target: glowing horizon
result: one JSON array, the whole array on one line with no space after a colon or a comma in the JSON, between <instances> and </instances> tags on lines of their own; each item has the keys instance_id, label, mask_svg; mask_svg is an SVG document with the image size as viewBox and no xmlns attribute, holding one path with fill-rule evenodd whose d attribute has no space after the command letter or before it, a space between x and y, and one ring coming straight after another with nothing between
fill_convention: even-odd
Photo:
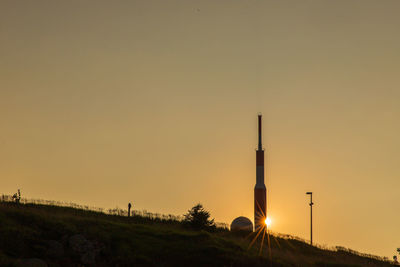
<instances>
[{"instance_id":1,"label":"glowing horizon","mask_svg":"<svg viewBox=\"0 0 400 267\"><path fill-rule=\"evenodd\" d=\"M2 59L0 63L0 119L2 126L0 133L0 170L2 193L14 194L19 187L23 197L56 200L107 208L125 208L130 201L134 210L147 210L158 213L181 215L200 201L216 221L229 223L237 216L254 217L255 150L257 146L257 112L263 113L263 143L265 150L265 181L267 188L267 215L273 218L273 230L307 239L309 235L309 200L304 193L313 190L314 242L318 244L339 245L367 253L391 257L397 247L400 219L396 214L400 173L398 161L400 151L399 60L400 34L399 1L387 0L384 6L376 1L280 1L250 2L204 1L200 2L134 1L82 1L55 3L40 1L1 1L0 8ZM370 221L371 213L380 218L381 225Z\"/></svg>"},{"instance_id":2,"label":"glowing horizon","mask_svg":"<svg viewBox=\"0 0 400 267\"><path fill-rule=\"evenodd\" d=\"M271 225L272 223L272 221L268 216L265 220L265 223L268 229Z\"/></svg>"}]
</instances>

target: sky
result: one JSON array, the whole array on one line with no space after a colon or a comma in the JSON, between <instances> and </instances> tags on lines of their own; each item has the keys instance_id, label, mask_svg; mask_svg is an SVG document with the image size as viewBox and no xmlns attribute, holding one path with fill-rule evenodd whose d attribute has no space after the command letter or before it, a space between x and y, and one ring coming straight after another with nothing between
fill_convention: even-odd
<instances>
[{"instance_id":1,"label":"sky","mask_svg":"<svg viewBox=\"0 0 400 267\"><path fill-rule=\"evenodd\" d=\"M272 221L271 231L309 238L309 211L307 191L313 191L314 243L330 247L338 245L381 256L393 257L399 244L400 131L400 34L399 0L361 0L203 1L28 1L0 0L0 193L12 194L20 188L23 197L64 201L106 208L126 208L129 201L135 209L168 214L182 215L198 202L202 203L216 221L230 224L238 215L253 219L253 191L255 183L255 150L257 146L257 113L263 113L263 136L266 158L267 212Z\"/></svg>"}]
</instances>

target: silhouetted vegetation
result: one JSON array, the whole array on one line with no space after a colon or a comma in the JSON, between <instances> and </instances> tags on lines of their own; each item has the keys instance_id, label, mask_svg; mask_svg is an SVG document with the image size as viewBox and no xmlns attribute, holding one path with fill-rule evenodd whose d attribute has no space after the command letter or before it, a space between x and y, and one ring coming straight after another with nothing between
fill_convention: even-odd
<instances>
[{"instance_id":1,"label":"silhouetted vegetation","mask_svg":"<svg viewBox=\"0 0 400 267\"><path fill-rule=\"evenodd\" d=\"M271 254L265 245L260 251L260 239L249 248L250 241L255 237L254 233L247 236L238 236L226 230L211 232L201 230L187 229L183 220L177 220L178 216L172 217L160 215L151 216L143 211L143 216L135 212L128 218L126 210L124 216L107 214L99 211L47 205L24 204L22 200L18 206L15 202L0 202L0 266L28 266L39 262L52 266L217 266L392 266L390 262L385 262L382 258L357 252L343 248L322 249L308 244L292 236L275 234L269 236L269 242Z\"/></svg>"},{"instance_id":2,"label":"silhouetted vegetation","mask_svg":"<svg viewBox=\"0 0 400 267\"><path fill-rule=\"evenodd\" d=\"M198 230L202 229L205 230L215 230L216 226L214 222L214 219L210 219L210 212L206 211L200 203L190 209L187 214L184 215L184 219L183 221L184 225L192 228Z\"/></svg>"}]
</instances>

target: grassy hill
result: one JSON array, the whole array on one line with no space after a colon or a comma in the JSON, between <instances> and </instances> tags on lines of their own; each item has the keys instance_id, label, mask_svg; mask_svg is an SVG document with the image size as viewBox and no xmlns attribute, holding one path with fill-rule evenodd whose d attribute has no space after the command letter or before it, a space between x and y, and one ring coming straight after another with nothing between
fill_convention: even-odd
<instances>
[{"instance_id":1,"label":"grassy hill","mask_svg":"<svg viewBox=\"0 0 400 267\"><path fill-rule=\"evenodd\" d=\"M0 266L7 266L393 266L389 263L370 257L364 257L343 249L336 251L326 250L311 246L299 240L279 237L275 235L270 236L270 250L265 245L259 256L260 240L256 241L249 250L249 245L254 236L235 234L223 229L212 232L188 230L176 219L153 218L136 215L132 217L109 215L103 213L67 207L29 204L17 204L6 202L0 202ZM264 244L268 244L267 238Z\"/></svg>"}]
</instances>

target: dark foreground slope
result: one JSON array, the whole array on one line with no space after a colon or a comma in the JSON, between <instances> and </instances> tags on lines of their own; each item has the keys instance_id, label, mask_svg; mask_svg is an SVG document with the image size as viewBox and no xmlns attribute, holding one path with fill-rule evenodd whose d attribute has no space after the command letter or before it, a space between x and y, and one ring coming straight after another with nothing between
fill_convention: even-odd
<instances>
[{"instance_id":1,"label":"dark foreground slope","mask_svg":"<svg viewBox=\"0 0 400 267\"><path fill-rule=\"evenodd\" d=\"M130 218L70 208L38 205L17 205L10 203L0 203L0 266L7 266L393 266L388 263L374 259L363 257L343 251L332 251L315 248L297 240L279 238L275 236L270 237L270 253L265 245L259 257L260 242L256 242L248 249L252 236L242 236L233 234L228 231L218 231L211 233L203 231L193 231L185 229L178 221L170 220L162 221L136 216Z\"/></svg>"}]
</instances>

